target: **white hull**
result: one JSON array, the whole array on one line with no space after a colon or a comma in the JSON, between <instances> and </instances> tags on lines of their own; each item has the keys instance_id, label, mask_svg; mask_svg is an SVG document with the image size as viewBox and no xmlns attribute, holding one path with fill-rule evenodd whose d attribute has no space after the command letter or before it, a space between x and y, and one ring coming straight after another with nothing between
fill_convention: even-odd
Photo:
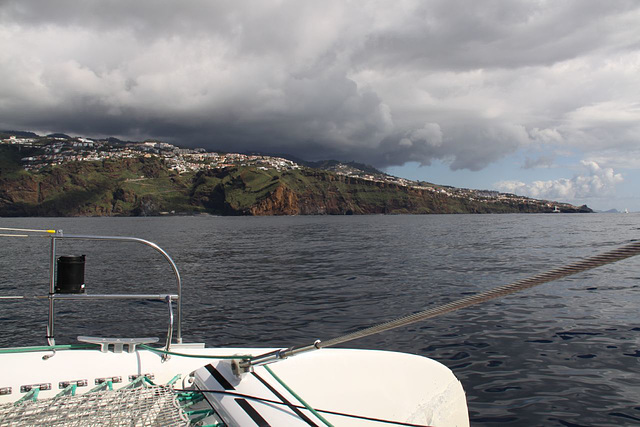
<instances>
[{"instance_id":1,"label":"white hull","mask_svg":"<svg viewBox=\"0 0 640 427\"><path fill-rule=\"evenodd\" d=\"M0 296L0 300L48 299L47 346L38 348L0 349L0 427L18 425L100 425L153 426L158 425L261 426L332 425L339 426L373 425L469 426L466 399L462 386L449 369L436 361L419 356L385 351L334 349L317 341L311 345L281 349L206 348L201 344L182 344L181 280L177 267L169 255L154 243L132 237L69 235L53 230L21 230L6 228L2 230L49 234L51 238L49 294L37 296ZM176 283L175 294L106 294L89 292L84 285L84 256L56 257L56 241L75 240L136 242L153 248L170 264ZM164 348L144 345L157 342L157 338L111 338L77 337L86 344L71 346L55 346L55 304L63 300L78 304L85 301L160 300L167 304L169 319Z\"/></svg>"},{"instance_id":2,"label":"white hull","mask_svg":"<svg viewBox=\"0 0 640 427\"><path fill-rule=\"evenodd\" d=\"M371 419L376 419L421 425L454 426L469 426L465 395L462 386L450 370L440 363L420 356L384 351L336 349L323 349L270 364L270 368L299 396L315 409L320 410L325 419L335 426L386 425ZM156 384L165 384L179 373L182 379L175 384L175 388L193 388L226 391L234 394L204 393L206 399L229 426L243 426L262 425L260 420L252 418L250 406L269 426L312 425L324 425L308 409L294 409L284 404L266 403L257 399L284 401L301 407L300 402L272 377L263 366L255 367L254 373L234 375L228 360L174 356L163 362L160 354L145 350L137 350L132 353L104 353L97 350L62 350L44 361L43 356L52 354L43 351L0 355L0 388L11 388L11 394L0 396L0 403L16 402L24 393L20 391L23 386L49 384L50 390L41 390L37 400L52 398L69 382L86 380L87 386L77 388L78 393L86 392L104 377L122 379L112 385L116 389L130 383L130 378L140 375L151 376ZM264 353L270 349L206 349L202 346L174 345L172 351L186 354L209 355L256 355ZM222 380L209 374L212 366L222 376ZM196 370L194 378L188 375ZM238 395L249 396L239 400Z\"/></svg>"}]
</instances>

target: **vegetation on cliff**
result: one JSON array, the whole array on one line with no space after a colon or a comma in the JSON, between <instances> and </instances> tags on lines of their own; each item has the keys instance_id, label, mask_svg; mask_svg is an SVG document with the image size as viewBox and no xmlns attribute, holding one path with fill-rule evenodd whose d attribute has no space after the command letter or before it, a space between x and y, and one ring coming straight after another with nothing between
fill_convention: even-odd
<instances>
[{"instance_id":1,"label":"vegetation on cliff","mask_svg":"<svg viewBox=\"0 0 640 427\"><path fill-rule=\"evenodd\" d=\"M1 146L0 151L0 216L110 216L155 215L165 213L206 213L224 215L370 214L377 213L389 214L546 212L551 211L547 203L519 197L486 199L456 196L434 188L422 189L346 176L324 170L308 168L282 170L239 166L180 174L169 169L161 157L142 157L114 160L71 162L45 168L34 173L21 169L20 159L29 153L19 152L13 147ZM564 212L590 210L562 204Z\"/></svg>"}]
</instances>

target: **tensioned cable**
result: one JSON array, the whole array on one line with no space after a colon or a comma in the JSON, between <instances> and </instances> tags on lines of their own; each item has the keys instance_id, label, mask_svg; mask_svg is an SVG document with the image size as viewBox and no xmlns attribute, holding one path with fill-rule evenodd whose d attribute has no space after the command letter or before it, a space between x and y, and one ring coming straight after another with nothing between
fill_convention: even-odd
<instances>
[{"instance_id":1,"label":"tensioned cable","mask_svg":"<svg viewBox=\"0 0 640 427\"><path fill-rule=\"evenodd\" d=\"M226 390L206 389L173 389L173 391L178 392L211 393L244 398L255 401L284 406L289 406L287 403L280 401ZM357 419L379 423L391 424L395 425L413 427L430 427L430 426L390 420L360 415L315 408L315 411L327 414ZM290 404L291 407L295 407L297 409L309 409L301 405Z\"/></svg>"},{"instance_id":2,"label":"tensioned cable","mask_svg":"<svg viewBox=\"0 0 640 427\"><path fill-rule=\"evenodd\" d=\"M328 347L411 324L494 299L502 297L546 283L634 256L640 254L640 240L628 245L567 265L524 279L505 285L440 306L403 317L368 328L315 344L316 348Z\"/></svg>"},{"instance_id":3,"label":"tensioned cable","mask_svg":"<svg viewBox=\"0 0 640 427\"><path fill-rule=\"evenodd\" d=\"M429 309L344 335L325 341L316 340L313 344L293 347L274 351L254 357L248 361L241 362L240 366L245 369L251 366L266 364L305 352L333 346L357 339L405 326L498 298L502 297L575 274L634 256L640 254L640 240L616 249L594 256L524 279L467 297L441 306Z\"/></svg>"}]
</instances>

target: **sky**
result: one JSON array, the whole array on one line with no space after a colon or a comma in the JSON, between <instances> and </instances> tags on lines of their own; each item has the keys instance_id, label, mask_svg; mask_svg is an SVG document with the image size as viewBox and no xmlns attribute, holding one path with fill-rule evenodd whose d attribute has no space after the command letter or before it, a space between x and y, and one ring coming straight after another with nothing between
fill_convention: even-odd
<instances>
[{"instance_id":1,"label":"sky","mask_svg":"<svg viewBox=\"0 0 640 427\"><path fill-rule=\"evenodd\" d=\"M321 1L289 0L232 1L100 0L47 2L0 0L0 129L33 131L40 134L58 132L87 137L115 136L127 140L157 139L185 146L228 151L293 155L306 160L332 159L367 163L396 176L459 187L496 190L597 208L640 211L640 90L640 1L565 0L533 1L468 0Z\"/></svg>"}]
</instances>

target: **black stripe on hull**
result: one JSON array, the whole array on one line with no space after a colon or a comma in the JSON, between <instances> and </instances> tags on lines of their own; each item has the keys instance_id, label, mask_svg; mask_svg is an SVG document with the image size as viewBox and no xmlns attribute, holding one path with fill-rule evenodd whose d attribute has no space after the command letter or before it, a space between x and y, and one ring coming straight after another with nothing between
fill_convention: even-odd
<instances>
[{"instance_id":1,"label":"black stripe on hull","mask_svg":"<svg viewBox=\"0 0 640 427\"><path fill-rule=\"evenodd\" d=\"M212 364L209 364L205 366L207 370L215 379L225 390L235 390L235 389L228 381Z\"/></svg>"},{"instance_id":2,"label":"black stripe on hull","mask_svg":"<svg viewBox=\"0 0 640 427\"><path fill-rule=\"evenodd\" d=\"M294 412L304 421L311 426L318 427L318 425L316 424L303 413L296 407L292 404L271 385L265 380L256 373L254 371L252 374L279 399L286 405Z\"/></svg>"},{"instance_id":3,"label":"black stripe on hull","mask_svg":"<svg viewBox=\"0 0 640 427\"><path fill-rule=\"evenodd\" d=\"M234 399L237 403L251 418L259 427L270 427L270 424L251 406L247 400L239 398Z\"/></svg>"}]
</instances>

